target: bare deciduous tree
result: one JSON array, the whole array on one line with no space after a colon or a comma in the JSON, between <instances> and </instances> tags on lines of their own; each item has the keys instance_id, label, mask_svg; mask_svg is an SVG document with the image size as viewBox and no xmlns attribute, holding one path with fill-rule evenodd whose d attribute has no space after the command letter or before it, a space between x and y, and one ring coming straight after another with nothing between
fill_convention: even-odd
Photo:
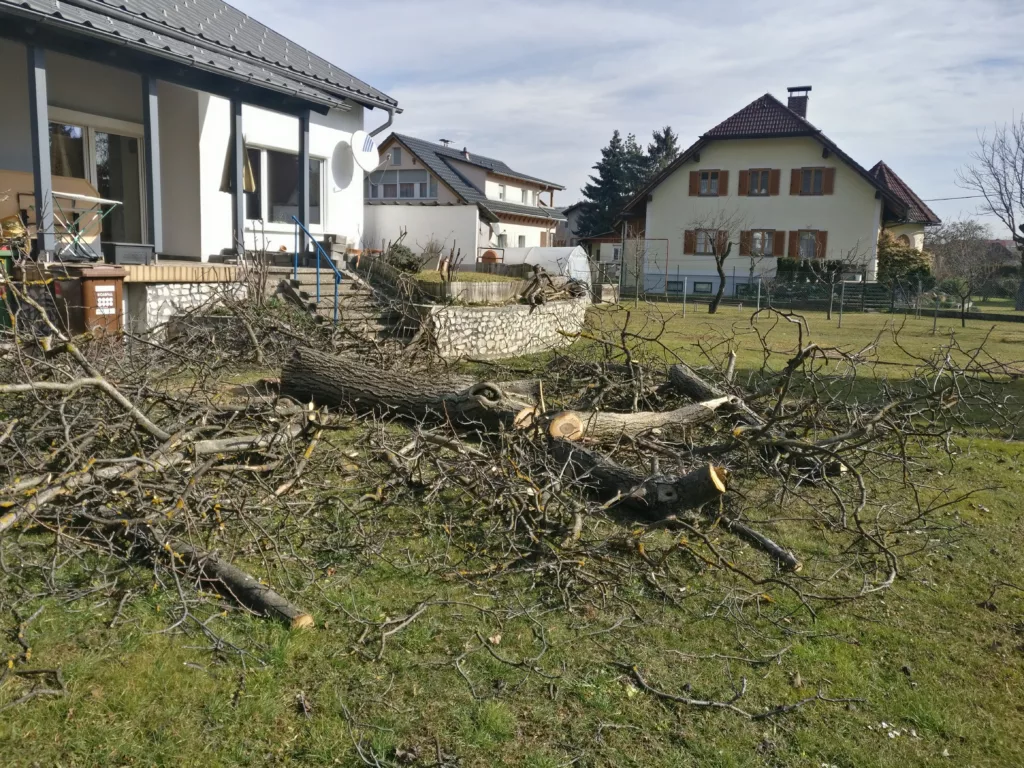
<instances>
[{"instance_id":1,"label":"bare deciduous tree","mask_svg":"<svg viewBox=\"0 0 1024 768\"><path fill-rule=\"evenodd\" d=\"M684 235L684 252L710 256L714 259L716 269L719 279L718 291L709 306L709 315L717 312L725 292L726 280L725 262L733 251L734 243L739 240L744 220L741 214L734 211L719 210L694 219Z\"/></svg>"},{"instance_id":2,"label":"bare deciduous tree","mask_svg":"<svg viewBox=\"0 0 1024 768\"><path fill-rule=\"evenodd\" d=\"M815 280L820 284L829 287L829 296L827 312L827 319L832 320L833 309L837 286L841 286L848 274L862 272L866 262L866 256L859 248L854 247L837 259L824 259L812 260L808 262L809 269Z\"/></svg>"},{"instance_id":3,"label":"bare deciduous tree","mask_svg":"<svg viewBox=\"0 0 1024 768\"><path fill-rule=\"evenodd\" d=\"M973 162L957 173L960 186L983 197L979 212L995 216L1010 232L1020 256L1020 280L1016 294L1015 307L1016 311L1024 311L1024 114L1012 122L996 127L991 136L983 133L979 137L979 150L972 154Z\"/></svg>"},{"instance_id":4,"label":"bare deciduous tree","mask_svg":"<svg viewBox=\"0 0 1024 768\"><path fill-rule=\"evenodd\" d=\"M928 234L928 249L935 254L939 271L937 276L941 279L941 290L956 297L960 305L962 327L966 325L966 312L973 297L998 266L992 257L988 241L991 234L986 226L972 219L966 219L948 223Z\"/></svg>"}]
</instances>

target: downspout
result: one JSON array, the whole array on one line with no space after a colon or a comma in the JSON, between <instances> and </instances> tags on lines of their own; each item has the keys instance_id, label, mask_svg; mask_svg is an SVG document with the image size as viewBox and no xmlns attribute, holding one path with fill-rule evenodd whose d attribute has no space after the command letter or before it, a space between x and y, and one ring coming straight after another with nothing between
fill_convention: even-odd
<instances>
[{"instance_id":1,"label":"downspout","mask_svg":"<svg viewBox=\"0 0 1024 768\"><path fill-rule=\"evenodd\" d=\"M369 133L369 136L374 137L388 128L392 125L394 118L395 110L392 108L385 108L388 114L388 118L385 123L380 126Z\"/></svg>"}]
</instances>

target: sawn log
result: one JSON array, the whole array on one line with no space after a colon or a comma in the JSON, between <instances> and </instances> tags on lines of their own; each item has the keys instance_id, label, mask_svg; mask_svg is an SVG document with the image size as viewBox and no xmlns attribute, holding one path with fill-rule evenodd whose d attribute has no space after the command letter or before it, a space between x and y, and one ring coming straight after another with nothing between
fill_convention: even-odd
<instances>
[{"instance_id":1,"label":"sawn log","mask_svg":"<svg viewBox=\"0 0 1024 768\"><path fill-rule=\"evenodd\" d=\"M657 412L620 413L597 411L592 412L564 411L554 415L549 424L549 435L554 438L576 441L586 438L602 442L613 442L625 437L635 437L655 429L676 431L710 421L720 407L737 402L736 398L725 396L669 411Z\"/></svg>"}]
</instances>

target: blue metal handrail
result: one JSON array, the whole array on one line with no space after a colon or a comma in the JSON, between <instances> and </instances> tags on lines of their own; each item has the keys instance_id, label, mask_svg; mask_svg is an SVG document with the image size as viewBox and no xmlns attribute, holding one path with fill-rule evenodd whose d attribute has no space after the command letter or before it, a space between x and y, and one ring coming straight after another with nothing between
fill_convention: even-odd
<instances>
[{"instance_id":1,"label":"blue metal handrail","mask_svg":"<svg viewBox=\"0 0 1024 768\"><path fill-rule=\"evenodd\" d=\"M315 245L317 257L316 288L316 304L320 304L320 265L325 258L333 271L335 280L333 320L336 325L339 319L339 286L343 276L334 261L297 217L293 215L292 219L296 225L296 245L293 263L293 278L298 281L298 269L300 230Z\"/></svg>"}]
</instances>

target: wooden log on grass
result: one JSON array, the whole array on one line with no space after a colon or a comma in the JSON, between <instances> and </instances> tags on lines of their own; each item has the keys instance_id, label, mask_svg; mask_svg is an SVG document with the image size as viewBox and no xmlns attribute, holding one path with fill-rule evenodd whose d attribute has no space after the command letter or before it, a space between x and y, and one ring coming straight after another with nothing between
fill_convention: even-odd
<instances>
[{"instance_id":1,"label":"wooden log on grass","mask_svg":"<svg viewBox=\"0 0 1024 768\"><path fill-rule=\"evenodd\" d=\"M723 406L737 402L736 398L723 396L670 411L629 413L564 411L552 416L548 428L550 437L572 441L591 439L601 442L613 442L625 437L636 437L655 429L677 431L713 420L717 410Z\"/></svg>"},{"instance_id":2,"label":"wooden log on grass","mask_svg":"<svg viewBox=\"0 0 1024 768\"><path fill-rule=\"evenodd\" d=\"M678 363L670 366L668 373L669 380L676 390L682 394L698 402L706 401L729 396L728 392L708 381L685 363ZM762 426L766 423L763 417L758 414L745 403L742 399L734 397L731 405L745 417L753 426Z\"/></svg>"},{"instance_id":3,"label":"wooden log on grass","mask_svg":"<svg viewBox=\"0 0 1024 768\"><path fill-rule=\"evenodd\" d=\"M512 428L517 415L531 405L513 392L506 392L501 384L474 380L466 377L447 377L402 370L382 370L353 357L335 357L307 348L298 348L283 367L281 378L281 392L302 402L312 400L322 405L335 406L346 404L390 411L417 417L431 416L449 419L462 424L481 423L487 426L504 425Z\"/></svg>"},{"instance_id":4,"label":"wooden log on grass","mask_svg":"<svg viewBox=\"0 0 1024 768\"><path fill-rule=\"evenodd\" d=\"M646 475L617 463L600 453L567 441L551 440L551 452L555 458L566 465L576 481L600 497L638 512L652 520L659 520L684 510L696 508L720 498L727 490L727 474L724 469L707 464L681 476L661 475Z\"/></svg>"}]
</instances>

